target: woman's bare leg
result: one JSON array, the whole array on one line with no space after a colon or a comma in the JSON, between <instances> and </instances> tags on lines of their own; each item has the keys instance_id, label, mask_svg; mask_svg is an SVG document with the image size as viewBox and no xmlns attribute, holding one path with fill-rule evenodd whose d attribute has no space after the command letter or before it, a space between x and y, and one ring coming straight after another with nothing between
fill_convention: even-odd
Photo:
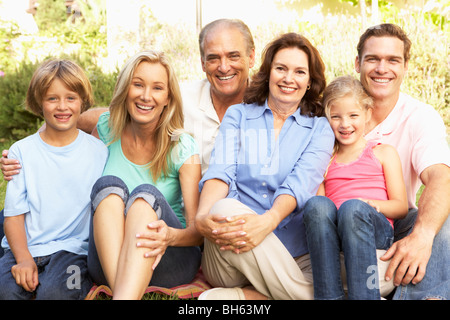
<instances>
[{"instance_id":1,"label":"woman's bare leg","mask_svg":"<svg viewBox=\"0 0 450 320\"><path fill-rule=\"evenodd\" d=\"M120 254L114 291L114 299L141 299L150 281L153 274L152 266L156 258L145 258L144 253L149 249L136 247L137 241L136 234L144 231L148 232L147 225L151 222L157 220L157 215L147 202L139 198L132 205L128 211L125 224L125 234L122 249Z\"/></svg>"},{"instance_id":2,"label":"woman's bare leg","mask_svg":"<svg viewBox=\"0 0 450 320\"><path fill-rule=\"evenodd\" d=\"M124 214L124 204L122 199L113 193L100 202L97 208L93 218L94 234L94 238L99 259L106 279L112 291L114 291L115 283L120 252L122 247L124 232L125 219Z\"/></svg>"}]
</instances>

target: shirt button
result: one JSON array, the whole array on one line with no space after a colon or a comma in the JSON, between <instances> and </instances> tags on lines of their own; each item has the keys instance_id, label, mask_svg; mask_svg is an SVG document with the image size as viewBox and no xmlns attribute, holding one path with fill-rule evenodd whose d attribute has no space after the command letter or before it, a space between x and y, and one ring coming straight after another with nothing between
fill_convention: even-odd
<instances>
[{"instance_id":1,"label":"shirt button","mask_svg":"<svg viewBox=\"0 0 450 320\"><path fill-rule=\"evenodd\" d=\"M267 194L263 194L262 196L263 198L267 198Z\"/></svg>"},{"instance_id":2,"label":"shirt button","mask_svg":"<svg viewBox=\"0 0 450 320\"><path fill-rule=\"evenodd\" d=\"M262 182L262 186L266 186L266 182Z\"/></svg>"}]
</instances>

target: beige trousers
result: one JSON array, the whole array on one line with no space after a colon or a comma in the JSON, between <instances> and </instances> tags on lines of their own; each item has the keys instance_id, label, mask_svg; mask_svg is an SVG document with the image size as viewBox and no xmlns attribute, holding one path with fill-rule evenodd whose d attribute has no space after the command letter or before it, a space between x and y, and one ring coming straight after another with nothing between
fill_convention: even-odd
<instances>
[{"instance_id":1,"label":"beige trousers","mask_svg":"<svg viewBox=\"0 0 450 320\"><path fill-rule=\"evenodd\" d=\"M202 261L202 270L208 282L214 287L243 287L251 284L256 290L270 299L279 300L314 300L312 270L308 254L294 259L275 234L271 233L256 247L250 251L244 253L236 254L230 251L221 251L219 246L205 239L204 251ZM256 214L253 210L235 199L226 198L218 201L211 209L210 213L228 216L244 214ZM394 288L392 281L388 282L380 280L380 291L382 296L389 294ZM388 263L379 260L378 268L383 280ZM342 281L346 290L345 269L341 258L343 274ZM381 256L384 251L376 254Z\"/></svg>"}]
</instances>

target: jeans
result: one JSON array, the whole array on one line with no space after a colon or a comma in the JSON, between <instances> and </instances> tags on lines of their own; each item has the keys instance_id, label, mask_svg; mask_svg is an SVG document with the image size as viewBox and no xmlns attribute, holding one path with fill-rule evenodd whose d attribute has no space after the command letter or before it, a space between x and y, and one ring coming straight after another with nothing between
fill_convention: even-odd
<instances>
[{"instance_id":1,"label":"jeans","mask_svg":"<svg viewBox=\"0 0 450 320\"><path fill-rule=\"evenodd\" d=\"M432 253L426 268L426 273L422 281L415 285L411 283L405 286L401 285L396 289L393 299L398 300L416 300L432 298L448 300L450 296L450 220L448 217L447 219L434 239L432 249ZM394 240L397 241L405 237L412 231L417 215L417 209L410 209L406 218L394 221L395 236Z\"/></svg>"},{"instance_id":2,"label":"jeans","mask_svg":"<svg viewBox=\"0 0 450 320\"><path fill-rule=\"evenodd\" d=\"M2 209L0 212L0 259L4 254L4 249L1 247L1 243L4 236L4 214Z\"/></svg>"},{"instance_id":3,"label":"jeans","mask_svg":"<svg viewBox=\"0 0 450 320\"><path fill-rule=\"evenodd\" d=\"M130 207L137 198L142 198L151 206L158 216L158 218L164 221L170 227L181 229L182 226L176 215L164 197L156 187L149 184L143 184L137 187L129 194L128 188L120 178L113 176L103 176L95 184L91 193L92 213L89 238L88 261L88 270L95 283L99 285L103 284L107 285L106 279L103 273L96 249L93 234L93 227L92 218L99 203L112 193L120 196L124 202L125 206L125 215ZM199 269L201 261L201 252L199 247L195 246L189 247L168 247L161 260L154 271L149 285L165 287L173 287L191 282L197 273Z\"/></svg>"},{"instance_id":4,"label":"jeans","mask_svg":"<svg viewBox=\"0 0 450 320\"><path fill-rule=\"evenodd\" d=\"M387 249L391 246L394 236L393 228L385 216L363 201L357 200L349 200L343 203L338 210L334 204L328 197L317 196L310 199L306 204L304 210L304 220L313 273L315 299L344 299L345 295L341 279L340 260L340 252L343 252L347 277L348 299L375 300L380 299L376 249Z\"/></svg>"},{"instance_id":5,"label":"jeans","mask_svg":"<svg viewBox=\"0 0 450 320\"><path fill-rule=\"evenodd\" d=\"M35 257L34 260L38 269L38 276L39 284L34 292L29 292L17 284L11 272L11 268L17 263L11 250L5 250L5 254L0 260L0 300L28 300L34 298L37 300L83 300L93 285L87 273L86 255L80 255L65 251L59 251L47 256L39 257Z\"/></svg>"}]
</instances>

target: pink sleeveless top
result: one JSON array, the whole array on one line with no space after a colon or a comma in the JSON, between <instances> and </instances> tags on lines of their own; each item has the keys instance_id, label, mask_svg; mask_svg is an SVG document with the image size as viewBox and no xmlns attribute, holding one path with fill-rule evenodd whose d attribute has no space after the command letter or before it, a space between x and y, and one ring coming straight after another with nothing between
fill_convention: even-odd
<instances>
[{"instance_id":1,"label":"pink sleeveless top","mask_svg":"<svg viewBox=\"0 0 450 320\"><path fill-rule=\"evenodd\" d=\"M383 169L382 165L373 153L373 148L380 143L374 141L368 141L365 148L357 160L350 163L337 163L335 158L332 159L330 164L324 181L325 195L333 201L338 209L341 204L347 200L360 198L364 199L381 200L388 200L388 196ZM393 226L393 219L388 219L392 226Z\"/></svg>"}]
</instances>

